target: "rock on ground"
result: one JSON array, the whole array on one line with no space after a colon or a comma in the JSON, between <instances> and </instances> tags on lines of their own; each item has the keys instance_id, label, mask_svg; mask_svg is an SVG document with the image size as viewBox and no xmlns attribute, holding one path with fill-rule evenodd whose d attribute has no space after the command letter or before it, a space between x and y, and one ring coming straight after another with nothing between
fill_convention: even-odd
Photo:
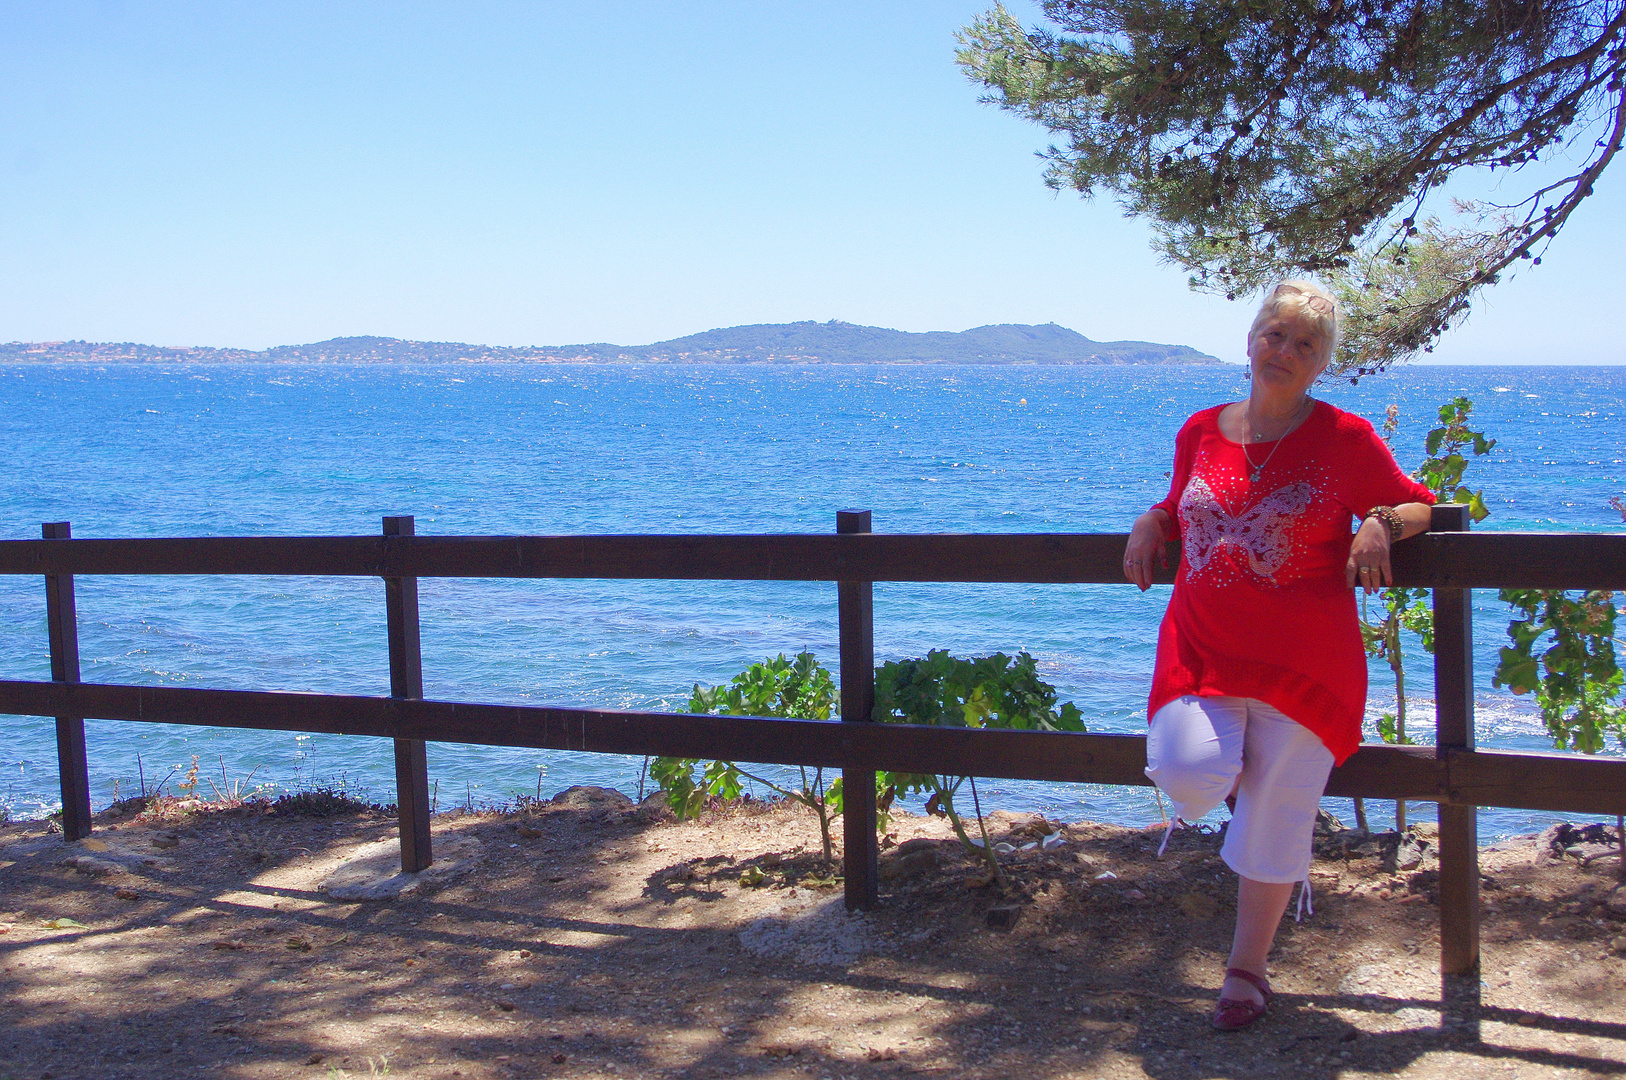
<instances>
[{"instance_id":1,"label":"rock on ground","mask_svg":"<svg viewBox=\"0 0 1626 1080\"><path fill-rule=\"evenodd\" d=\"M1234 918L1235 878L1219 860L1217 835L1177 831L1164 858L1154 856L1162 832L990 814L990 839L1016 849L1003 859L1012 890L1004 895L938 819L893 813L879 908L858 916L845 913L838 865L825 864L813 816L788 805L741 804L685 823L599 788L508 813L442 814L432 823L437 866L461 867L384 903L338 897L330 886L343 867L370 863L377 878L397 871L395 821L372 810L331 817L274 816L257 807L153 806L134 819L101 815L91 841L68 845L37 821L0 826L0 1078L166 1080L193 1074L259 1080L385 1076L429 1080L734 1077L987 1080L1112 1077L1205 1080L1212 1077L1597 1078L1626 1073L1626 918L1611 861L1588 825L1484 852L1483 960L1479 979L1440 979L1436 879L1423 829L1408 842L1325 831L1313 918L1283 922L1269 966L1277 997L1259 1025L1222 1038L1208 1028Z\"/></svg>"}]
</instances>

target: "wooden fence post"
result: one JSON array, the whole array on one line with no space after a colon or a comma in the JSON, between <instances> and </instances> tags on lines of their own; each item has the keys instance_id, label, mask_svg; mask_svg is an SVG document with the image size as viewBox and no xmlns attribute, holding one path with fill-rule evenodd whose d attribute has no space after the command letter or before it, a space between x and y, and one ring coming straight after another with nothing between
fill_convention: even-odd
<instances>
[{"instance_id":1,"label":"wooden fence post","mask_svg":"<svg viewBox=\"0 0 1626 1080\"><path fill-rule=\"evenodd\" d=\"M433 861L430 831L430 805L425 742L419 739L394 739L399 834L402 872L413 873L426 869ZM385 577L391 692L393 698L422 699L423 689L417 579L413 577ZM383 517L384 537L409 537L415 534L414 516Z\"/></svg>"},{"instance_id":2,"label":"wooden fence post","mask_svg":"<svg viewBox=\"0 0 1626 1080\"><path fill-rule=\"evenodd\" d=\"M1478 964L1480 930L1477 807L1439 803L1441 962L1442 975L1459 975L1471 973ZM1472 590L1435 588L1433 594L1437 728L1436 756L1447 761L1454 752L1473 750L1475 743L1475 706L1472 638ZM1470 529L1471 519L1466 505L1434 506L1431 530L1459 532Z\"/></svg>"},{"instance_id":3,"label":"wooden fence post","mask_svg":"<svg viewBox=\"0 0 1626 1080\"><path fill-rule=\"evenodd\" d=\"M874 704L873 586L871 581L838 581L841 721L870 723ZM876 774L873 769L843 768L843 851L846 907L850 910L874 908L878 899L878 843L877 839ZM871 513L867 510L849 510L837 512L837 534L858 534L871 532Z\"/></svg>"},{"instance_id":4,"label":"wooden fence post","mask_svg":"<svg viewBox=\"0 0 1626 1080\"><path fill-rule=\"evenodd\" d=\"M78 717L55 717L64 836L68 842L88 837L92 830L88 769L83 718ZM77 684L81 679L73 575L45 575L48 633L52 681ZM71 539L70 522L42 523L42 539Z\"/></svg>"}]
</instances>

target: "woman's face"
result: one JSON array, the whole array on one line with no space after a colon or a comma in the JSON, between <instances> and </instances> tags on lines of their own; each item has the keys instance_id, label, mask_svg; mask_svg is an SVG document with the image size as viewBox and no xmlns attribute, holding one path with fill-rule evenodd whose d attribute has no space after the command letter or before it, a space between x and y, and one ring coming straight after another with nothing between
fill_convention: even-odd
<instances>
[{"instance_id":1,"label":"woman's face","mask_svg":"<svg viewBox=\"0 0 1626 1080\"><path fill-rule=\"evenodd\" d=\"M1317 324L1297 311L1279 311L1258 326L1249 339L1248 353L1252 378L1256 385L1289 395L1303 394L1327 365L1322 355L1323 337Z\"/></svg>"}]
</instances>

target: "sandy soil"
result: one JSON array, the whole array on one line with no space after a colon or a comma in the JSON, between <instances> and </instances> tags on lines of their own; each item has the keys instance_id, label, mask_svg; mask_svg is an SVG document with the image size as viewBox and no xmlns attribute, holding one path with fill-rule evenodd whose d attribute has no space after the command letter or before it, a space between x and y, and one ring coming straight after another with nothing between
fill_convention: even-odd
<instances>
[{"instance_id":1,"label":"sandy soil","mask_svg":"<svg viewBox=\"0 0 1626 1080\"><path fill-rule=\"evenodd\" d=\"M1007 856L1014 892L1003 897L936 818L896 816L879 912L846 916L807 812L759 803L686 822L591 791L512 814L443 815L434 823L443 876L392 902L339 901L318 887L347 860L393 852L394 822L375 812L316 817L169 805L136 816L103 814L92 840L68 845L37 821L0 828L0 1078L291 1077L1077 1077L1603 1077L1626 1071L1626 893L1614 892L1614 861L1575 858L1606 849L1582 841L1554 857L1550 837L1486 851L1483 980L1440 980L1431 864L1395 871L1379 845L1327 837L1315 870L1316 915L1283 925L1271 969L1278 996L1265 1020L1241 1034L1217 1035L1207 1025L1228 942L1234 887L1211 835L1177 832L1164 859L1154 858L1160 832L995 815L994 831L1018 845L1058 832L1051 845Z\"/></svg>"}]
</instances>

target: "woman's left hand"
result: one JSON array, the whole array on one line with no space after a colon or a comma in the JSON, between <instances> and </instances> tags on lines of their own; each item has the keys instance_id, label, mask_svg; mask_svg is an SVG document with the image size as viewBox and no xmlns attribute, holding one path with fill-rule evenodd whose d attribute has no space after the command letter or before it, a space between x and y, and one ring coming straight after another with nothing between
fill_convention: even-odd
<instances>
[{"instance_id":1,"label":"woman's left hand","mask_svg":"<svg viewBox=\"0 0 1626 1080\"><path fill-rule=\"evenodd\" d=\"M1346 587L1363 587L1368 594L1392 584L1390 557L1390 533L1385 523L1377 518L1366 518L1353 538L1349 560L1346 565Z\"/></svg>"}]
</instances>

